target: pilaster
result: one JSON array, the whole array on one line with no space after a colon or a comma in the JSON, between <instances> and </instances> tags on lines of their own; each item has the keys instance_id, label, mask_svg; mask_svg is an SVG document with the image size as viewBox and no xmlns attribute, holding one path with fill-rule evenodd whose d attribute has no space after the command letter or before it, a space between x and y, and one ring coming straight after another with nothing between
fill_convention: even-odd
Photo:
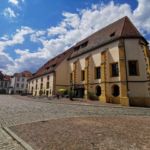
<instances>
[{"instance_id":1,"label":"pilaster","mask_svg":"<svg viewBox=\"0 0 150 150\"><path fill-rule=\"evenodd\" d=\"M106 92L107 88L106 90L106 51L105 51L101 53L101 92L100 101L106 103L107 101L107 97L106 94L107 96Z\"/></svg>"},{"instance_id":2,"label":"pilaster","mask_svg":"<svg viewBox=\"0 0 150 150\"><path fill-rule=\"evenodd\" d=\"M85 82L84 86L85 90L84 95L85 95L85 99L88 99L89 83L89 65L90 61L89 63L90 59L90 56L86 58L85 61Z\"/></svg>"},{"instance_id":3,"label":"pilaster","mask_svg":"<svg viewBox=\"0 0 150 150\"><path fill-rule=\"evenodd\" d=\"M127 70L126 63L126 58L125 49L124 42L122 39L119 44L119 63L120 79L121 83L120 84L120 101L121 105L128 106L129 106L128 90L127 75L127 73L126 68Z\"/></svg>"}]
</instances>

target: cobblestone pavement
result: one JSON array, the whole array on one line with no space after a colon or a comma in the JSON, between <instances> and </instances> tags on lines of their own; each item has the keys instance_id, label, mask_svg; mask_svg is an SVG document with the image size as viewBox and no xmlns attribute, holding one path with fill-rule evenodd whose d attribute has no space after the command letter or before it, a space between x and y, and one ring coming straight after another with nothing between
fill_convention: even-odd
<instances>
[{"instance_id":1,"label":"cobblestone pavement","mask_svg":"<svg viewBox=\"0 0 150 150\"><path fill-rule=\"evenodd\" d=\"M0 150L24 150L24 148L15 141L1 128L0 129Z\"/></svg>"},{"instance_id":2,"label":"cobblestone pavement","mask_svg":"<svg viewBox=\"0 0 150 150\"><path fill-rule=\"evenodd\" d=\"M80 105L70 105L54 103L48 103L31 101L19 100L20 99L12 96L2 96L1 94L0 99L0 124L4 126L12 126L20 124L28 123L33 122L58 118L75 117L89 116L110 115L114 116L115 115L131 115L150 116L150 109L148 108L136 108L138 107L133 108L127 107L128 108L101 107L88 106Z\"/></svg>"},{"instance_id":3,"label":"cobblestone pavement","mask_svg":"<svg viewBox=\"0 0 150 150\"><path fill-rule=\"evenodd\" d=\"M7 126L7 127L21 124L39 121L53 119L62 118L73 117L94 116L111 116L122 115L126 115L137 116L135 115L146 117L150 116L150 109L146 108L125 108L105 107L96 107L92 106L76 105L70 105L54 103L37 102L33 101L20 100L19 97L10 96L4 95L0 95L0 125L3 126ZM0 150L4 147L4 150L8 150L6 149L13 150L13 149L17 150L17 145L0 127ZM13 148L15 144L16 148Z\"/></svg>"}]
</instances>

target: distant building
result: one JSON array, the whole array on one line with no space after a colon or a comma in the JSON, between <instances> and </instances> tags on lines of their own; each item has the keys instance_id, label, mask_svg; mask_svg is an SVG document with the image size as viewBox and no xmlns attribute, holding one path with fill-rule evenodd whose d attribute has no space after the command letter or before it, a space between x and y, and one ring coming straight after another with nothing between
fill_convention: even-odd
<instances>
[{"instance_id":1,"label":"distant building","mask_svg":"<svg viewBox=\"0 0 150 150\"><path fill-rule=\"evenodd\" d=\"M4 75L0 70L0 94L7 94L10 86L11 80L10 81L11 77L7 75Z\"/></svg>"},{"instance_id":2,"label":"distant building","mask_svg":"<svg viewBox=\"0 0 150 150\"><path fill-rule=\"evenodd\" d=\"M11 81L11 86L10 84L11 89L10 87L9 92L11 94L20 94L24 92L27 92L27 81L32 75L32 73L28 71L25 71L20 73L16 73L12 76Z\"/></svg>"},{"instance_id":3,"label":"distant building","mask_svg":"<svg viewBox=\"0 0 150 150\"><path fill-rule=\"evenodd\" d=\"M74 96L87 99L90 95L96 96L101 102L108 103L115 103L128 106L129 105L150 106L150 56L148 44L146 40L139 32L129 19L128 17L124 17L96 32L90 36L77 43L77 44L70 48L71 53L64 58L59 63L55 63L63 56L63 54L59 55L52 59L42 67L37 72L34 77L29 80L29 90L35 95L39 95L39 91L42 90L44 94L49 96L55 94L58 88L64 87L67 89L73 90Z\"/></svg>"}]
</instances>

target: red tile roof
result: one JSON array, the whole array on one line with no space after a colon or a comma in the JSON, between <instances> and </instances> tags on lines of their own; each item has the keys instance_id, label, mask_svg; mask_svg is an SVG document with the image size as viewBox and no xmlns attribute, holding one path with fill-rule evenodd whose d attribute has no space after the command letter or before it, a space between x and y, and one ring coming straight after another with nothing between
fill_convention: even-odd
<instances>
[{"instance_id":1,"label":"red tile roof","mask_svg":"<svg viewBox=\"0 0 150 150\"><path fill-rule=\"evenodd\" d=\"M147 42L144 38L138 31L136 28L129 19L128 17L123 17L123 18L111 24L96 32L90 36L79 42L74 46L65 52L59 55L52 59L51 59L38 70L29 80L33 79L34 78L42 76L42 75L50 73L54 71L57 67L64 59L69 57L69 59L76 57L85 53L92 49L96 48L113 41L118 39L121 38L141 38L146 42ZM81 46L83 48L80 48ZM78 50L79 47L80 49ZM75 49L76 47L76 51Z\"/></svg>"},{"instance_id":2,"label":"red tile roof","mask_svg":"<svg viewBox=\"0 0 150 150\"><path fill-rule=\"evenodd\" d=\"M11 76L3 74L1 70L0 72L0 80L6 81L10 81L11 77Z\"/></svg>"},{"instance_id":3,"label":"red tile roof","mask_svg":"<svg viewBox=\"0 0 150 150\"><path fill-rule=\"evenodd\" d=\"M24 71L20 73L16 73L12 76L19 77L24 77L28 78L32 77L32 73L28 71Z\"/></svg>"},{"instance_id":4,"label":"red tile roof","mask_svg":"<svg viewBox=\"0 0 150 150\"><path fill-rule=\"evenodd\" d=\"M51 59L46 63L38 70L37 71L37 72L33 74L33 75L29 80L33 79L34 78L39 77L43 75L48 74L55 71L55 70L58 66L63 60L68 58L71 54L73 51L73 49L70 49L62 53Z\"/></svg>"}]
</instances>

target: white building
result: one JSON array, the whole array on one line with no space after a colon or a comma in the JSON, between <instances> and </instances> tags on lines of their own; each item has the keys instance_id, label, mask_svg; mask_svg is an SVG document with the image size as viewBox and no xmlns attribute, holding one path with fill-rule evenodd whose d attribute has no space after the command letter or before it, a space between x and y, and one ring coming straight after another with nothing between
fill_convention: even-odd
<instances>
[{"instance_id":1,"label":"white building","mask_svg":"<svg viewBox=\"0 0 150 150\"><path fill-rule=\"evenodd\" d=\"M32 73L28 71L23 71L25 72L17 73L16 73L12 76L11 81L11 86L10 84L11 87L9 91L9 94L19 94L27 92L27 81L32 75Z\"/></svg>"}]
</instances>

